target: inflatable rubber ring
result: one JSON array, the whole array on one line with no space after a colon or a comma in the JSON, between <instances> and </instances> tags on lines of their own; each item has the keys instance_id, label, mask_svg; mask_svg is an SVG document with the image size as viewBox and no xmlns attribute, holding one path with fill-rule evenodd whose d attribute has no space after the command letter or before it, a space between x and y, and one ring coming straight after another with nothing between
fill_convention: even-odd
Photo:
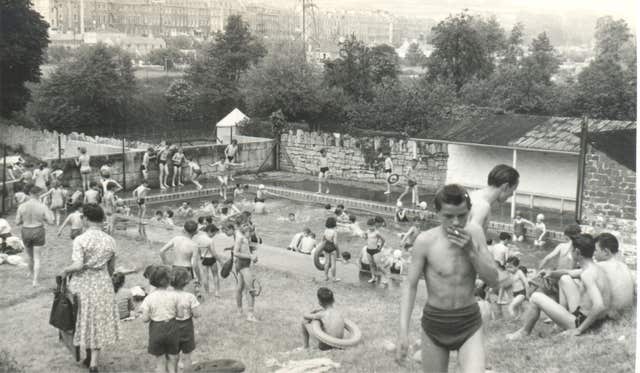
<instances>
[{"instance_id":1,"label":"inflatable rubber ring","mask_svg":"<svg viewBox=\"0 0 640 373\"><path fill-rule=\"evenodd\" d=\"M307 324L305 326L311 336L317 339L317 340L337 349L343 349L357 345L361 341L362 337L361 331L357 325L349 319L345 319L344 322L348 338L336 338L327 334L323 330L319 320L314 320Z\"/></svg>"},{"instance_id":2,"label":"inflatable rubber ring","mask_svg":"<svg viewBox=\"0 0 640 373\"><path fill-rule=\"evenodd\" d=\"M394 173L394 174L389 175L388 179L387 177L387 182L390 184L395 184L399 181L400 177L399 175Z\"/></svg>"},{"instance_id":3,"label":"inflatable rubber ring","mask_svg":"<svg viewBox=\"0 0 640 373\"><path fill-rule=\"evenodd\" d=\"M324 260L320 260L321 257L324 258L324 252L325 251L316 249L313 255L313 263L317 270L324 271Z\"/></svg>"}]
</instances>

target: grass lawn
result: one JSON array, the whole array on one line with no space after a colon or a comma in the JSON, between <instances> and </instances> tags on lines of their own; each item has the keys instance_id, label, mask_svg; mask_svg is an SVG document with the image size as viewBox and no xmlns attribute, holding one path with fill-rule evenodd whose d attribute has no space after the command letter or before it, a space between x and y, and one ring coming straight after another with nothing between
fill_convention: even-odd
<instances>
[{"instance_id":1,"label":"grass lawn","mask_svg":"<svg viewBox=\"0 0 640 373\"><path fill-rule=\"evenodd\" d=\"M256 313L261 322L256 324L248 323L236 313L232 290L234 283L232 276L223 282L223 295L221 299L209 298L202 304L203 317L195 321L197 348L193 355L195 362L223 358L233 358L243 361L250 372L268 372L265 359L274 358L281 362L326 356L341 364L340 372L410 372L419 370L418 363L410 363L405 367L398 367L393 361L393 353L385 351L382 342L387 339L395 342L398 326L400 291L373 289L363 285L331 284L336 296L336 304L346 316L358 323L363 333L363 343L349 350L322 352L317 350L286 353L301 345L299 326L301 313L316 307L315 291L321 284L308 277L299 277L258 266L257 270L264 289L257 301ZM632 372L635 359L635 309L622 320L605 324L597 333L564 340L548 325L539 323L530 339L506 343L504 336L518 327L518 322L507 319L499 319L489 323L488 361L493 370L499 372ZM26 372L86 372L57 340L57 332L47 323L52 299L51 292L44 287L33 289L23 269L2 265L0 269L0 280L4 285L0 300L0 330L5 337L0 343L0 372L8 360L13 360ZM118 344L106 349L101 357L101 372L151 371L155 365L152 357L146 353L148 333L147 326L139 320L121 323L121 339ZM54 229L48 228L48 247L43 250L43 271L42 284L52 288L54 275L70 262L71 246L67 230L61 238L53 237ZM118 237L118 266L137 267L159 262L158 244L149 245L129 238ZM418 338L420 310L425 300L423 295L417 302L412 323L413 337ZM127 276L126 286L145 284L140 273ZM456 367L453 353L451 368Z\"/></svg>"}]
</instances>

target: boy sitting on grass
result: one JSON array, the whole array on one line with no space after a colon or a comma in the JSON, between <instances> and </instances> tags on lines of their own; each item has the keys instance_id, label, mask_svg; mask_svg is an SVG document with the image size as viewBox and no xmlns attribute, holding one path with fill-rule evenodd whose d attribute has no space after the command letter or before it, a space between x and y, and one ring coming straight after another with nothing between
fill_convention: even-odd
<instances>
[{"instance_id":1,"label":"boy sitting on grass","mask_svg":"<svg viewBox=\"0 0 640 373\"><path fill-rule=\"evenodd\" d=\"M314 310L304 315L302 324L303 346L306 350L310 348L309 343L310 335L308 329L313 320L319 320L322 325L322 330L327 334L336 338L343 338L345 325L344 320L340 312L333 307L334 303L334 296L332 291L325 287L320 287L317 292L318 302L322 308ZM318 347L322 351L333 349L334 348L320 341Z\"/></svg>"}]
</instances>

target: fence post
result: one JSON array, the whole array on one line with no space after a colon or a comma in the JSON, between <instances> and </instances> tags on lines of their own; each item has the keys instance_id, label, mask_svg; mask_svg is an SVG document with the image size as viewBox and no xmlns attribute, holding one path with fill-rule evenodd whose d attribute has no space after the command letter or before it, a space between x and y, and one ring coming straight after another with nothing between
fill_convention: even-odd
<instances>
[{"instance_id":1,"label":"fence post","mask_svg":"<svg viewBox=\"0 0 640 373\"><path fill-rule=\"evenodd\" d=\"M122 140L122 149L123 161L122 170L123 174L122 179L122 186L125 191L126 189L126 163L125 144L125 137L123 137Z\"/></svg>"},{"instance_id":2,"label":"fence post","mask_svg":"<svg viewBox=\"0 0 640 373\"><path fill-rule=\"evenodd\" d=\"M62 151L61 144L61 136L59 133L57 138L58 142L58 161L61 161L61 155Z\"/></svg>"},{"instance_id":3,"label":"fence post","mask_svg":"<svg viewBox=\"0 0 640 373\"><path fill-rule=\"evenodd\" d=\"M581 222L582 216L582 206L584 187L584 178L586 158L587 149L588 127L587 122L587 118L584 116L581 124L580 143L580 148L578 164L578 175L576 196L575 217L575 221Z\"/></svg>"}]
</instances>

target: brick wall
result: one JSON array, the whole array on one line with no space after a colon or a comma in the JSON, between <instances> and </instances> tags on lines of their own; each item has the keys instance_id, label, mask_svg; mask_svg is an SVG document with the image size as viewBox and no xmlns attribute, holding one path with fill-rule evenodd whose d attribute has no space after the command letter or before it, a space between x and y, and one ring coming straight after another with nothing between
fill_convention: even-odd
<instances>
[{"instance_id":1,"label":"brick wall","mask_svg":"<svg viewBox=\"0 0 640 373\"><path fill-rule=\"evenodd\" d=\"M613 160L593 147L589 146L586 161L584 184L582 220L588 225L594 227L596 232L603 231L611 232L623 240L623 250L636 254L636 173Z\"/></svg>"},{"instance_id":2,"label":"brick wall","mask_svg":"<svg viewBox=\"0 0 640 373\"><path fill-rule=\"evenodd\" d=\"M371 138L356 138L346 135L342 135L338 138L332 134L326 133L306 132L300 130L281 135L280 168L285 171L304 173L317 173L318 167L319 150L323 148L327 149L330 171L333 178L379 183L384 183L384 173L377 174L374 170L367 166L360 144L367 141L375 143L376 150L384 140L389 142L394 168L393 173L402 174L415 154L421 161L418 166L418 182L429 189L435 189L445 184L446 178L448 153L446 144L434 143L423 143L417 144L412 141L398 140L390 138L375 137ZM399 182L404 184L404 178Z\"/></svg>"}]
</instances>

